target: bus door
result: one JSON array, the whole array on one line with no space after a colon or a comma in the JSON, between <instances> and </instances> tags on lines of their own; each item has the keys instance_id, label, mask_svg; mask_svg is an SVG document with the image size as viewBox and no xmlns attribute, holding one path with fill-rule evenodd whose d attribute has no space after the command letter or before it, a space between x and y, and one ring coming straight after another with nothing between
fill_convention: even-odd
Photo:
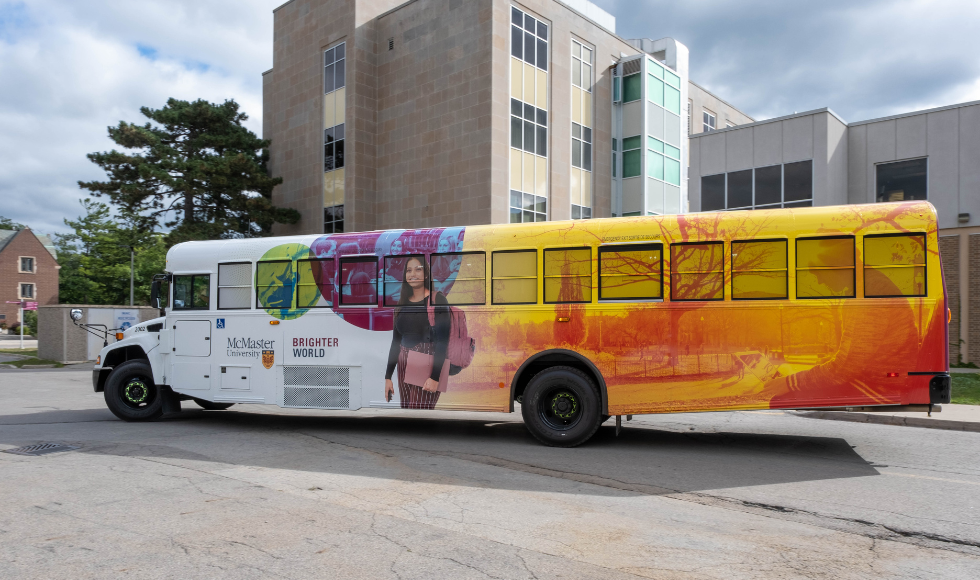
<instances>
[{"instance_id":1,"label":"bus door","mask_svg":"<svg viewBox=\"0 0 980 580\"><path fill-rule=\"evenodd\" d=\"M193 390L209 390L211 385L211 366L210 362L211 348L211 322L207 320L178 320L173 323L173 346L174 362L172 387L178 391Z\"/></svg>"}]
</instances>

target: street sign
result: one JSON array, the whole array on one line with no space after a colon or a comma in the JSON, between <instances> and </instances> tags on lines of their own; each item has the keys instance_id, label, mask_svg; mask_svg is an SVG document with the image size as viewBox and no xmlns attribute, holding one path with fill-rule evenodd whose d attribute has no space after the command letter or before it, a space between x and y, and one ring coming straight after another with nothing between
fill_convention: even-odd
<instances>
[{"instance_id":1,"label":"street sign","mask_svg":"<svg viewBox=\"0 0 980 580\"><path fill-rule=\"evenodd\" d=\"M37 302L25 301L23 306L24 310L32 310L36 311L38 307L38 303Z\"/></svg>"},{"instance_id":2,"label":"street sign","mask_svg":"<svg viewBox=\"0 0 980 580\"><path fill-rule=\"evenodd\" d=\"M20 301L6 301L6 303L13 304L22 304L22 302Z\"/></svg>"}]
</instances>

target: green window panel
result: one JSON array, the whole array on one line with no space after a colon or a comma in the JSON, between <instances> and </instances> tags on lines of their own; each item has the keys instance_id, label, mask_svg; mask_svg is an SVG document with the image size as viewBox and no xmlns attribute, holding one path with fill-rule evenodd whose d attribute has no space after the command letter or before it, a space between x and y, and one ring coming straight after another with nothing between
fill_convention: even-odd
<instances>
[{"instance_id":1,"label":"green window panel","mask_svg":"<svg viewBox=\"0 0 980 580\"><path fill-rule=\"evenodd\" d=\"M664 153L664 143L658 140L653 137L648 137L648 149L651 149L660 153Z\"/></svg>"},{"instance_id":2,"label":"green window panel","mask_svg":"<svg viewBox=\"0 0 980 580\"><path fill-rule=\"evenodd\" d=\"M652 75L648 75L647 79L648 81L648 100L662 107L664 106L664 82Z\"/></svg>"},{"instance_id":3,"label":"green window panel","mask_svg":"<svg viewBox=\"0 0 980 580\"><path fill-rule=\"evenodd\" d=\"M620 102L620 83L621 79L619 77L615 77L613 86L614 92L613 98L614 102Z\"/></svg>"},{"instance_id":4,"label":"green window panel","mask_svg":"<svg viewBox=\"0 0 980 580\"><path fill-rule=\"evenodd\" d=\"M680 88L680 78L675 74L669 71L664 71L664 79L667 84L675 88Z\"/></svg>"},{"instance_id":5,"label":"green window panel","mask_svg":"<svg viewBox=\"0 0 980 580\"><path fill-rule=\"evenodd\" d=\"M641 173L641 150L626 151L623 154L623 178L638 177Z\"/></svg>"},{"instance_id":6,"label":"green window panel","mask_svg":"<svg viewBox=\"0 0 980 580\"><path fill-rule=\"evenodd\" d=\"M641 75L637 73L623 78L623 102L630 102L638 100L641 98L642 87L641 82Z\"/></svg>"},{"instance_id":7,"label":"green window panel","mask_svg":"<svg viewBox=\"0 0 980 580\"><path fill-rule=\"evenodd\" d=\"M659 79L663 79L664 71L662 67L657 63L651 59L647 59L648 68L648 72L652 75L656 76Z\"/></svg>"},{"instance_id":8,"label":"green window panel","mask_svg":"<svg viewBox=\"0 0 980 580\"><path fill-rule=\"evenodd\" d=\"M664 148L664 153L670 157L676 159L680 159L680 149L665 143Z\"/></svg>"},{"instance_id":9,"label":"green window panel","mask_svg":"<svg viewBox=\"0 0 980 580\"><path fill-rule=\"evenodd\" d=\"M680 166L680 162L669 158L665 158L665 182L675 185L680 185L680 177L681 173Z\"/></svg>"},{"instance_id":10,"label":"green window panel","mask_svg":"<svg viewBox=\"0 0 980 580\"><path fill-rule=\"evenodd\" d=\"M664 180L665 163L664 164L665 159L662 155L651 150L647 150L647 160L648 176L661 180Z\"/></svg>"},{"instance_id":11,"label":"green window panel","mask_svg":"<svg viewBox=\"0 0 980 580\"><path fill-rule=\"evenodd\" d=\"M669 86L665 86L664 105L665 109L675 114L680 115L680 91L677 89Z\"/></svg>"},{"instance_id":12,"label":"green window panel","mask_svg":"<svg viewBox=\"0 0 980 580\"><path fill-rule=\"evenodd\" d=\"M641 136L637 135L637 136L628 137L623 139L623 150L638 149L642 146Z\"/></svg>"}]
</instances>

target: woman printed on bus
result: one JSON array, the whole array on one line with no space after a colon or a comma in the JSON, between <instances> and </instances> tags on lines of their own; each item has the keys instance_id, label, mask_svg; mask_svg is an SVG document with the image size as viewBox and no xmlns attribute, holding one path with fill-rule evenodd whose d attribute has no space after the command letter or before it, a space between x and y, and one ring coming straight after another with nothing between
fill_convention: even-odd
<instances>
[{"instance_id":1,"label":"woman printed on bus","mask_svg":"<svg viewBox=\"0 0 980 580\"><path fill-rule=\"evenodd\" d=\"M430 281L429 268L424 258L414 256L406 259L398 304L394 315L393 334L385 377L385 399L390 401L394 391L392 376L396 368L401 408L418 409L434 409L441 392L445 391L449 368L447 356L451 322L450 310L447 299L442 293L436 293L434 303L434 325L430 324L429 309Z\"/></svg>"}]
</instances>

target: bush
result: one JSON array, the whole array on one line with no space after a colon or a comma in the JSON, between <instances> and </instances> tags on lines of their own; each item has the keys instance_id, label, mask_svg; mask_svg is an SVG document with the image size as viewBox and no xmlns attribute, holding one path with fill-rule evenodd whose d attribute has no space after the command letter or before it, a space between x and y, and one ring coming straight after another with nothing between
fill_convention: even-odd
<instances>
[{"instance_id":1,"label":"bush","mask_svg":"<svg viewBox=\"0 0 980 580\"><path fill-rule=\"evenodd\" d=\"M17 322L13 322L8 328L8 334L19 334L19 330L20 324Z\"/></svg>"},{"instance_id":2,"label":"bush","mask_svg":"<svg viewBox=\"0 0 980 580\"><path fill-rule=\"evenodd\" d=\"M37 312L32 310L24 310L25 335L28 334L37 338Z\"/></svg>"}]
</instances>

